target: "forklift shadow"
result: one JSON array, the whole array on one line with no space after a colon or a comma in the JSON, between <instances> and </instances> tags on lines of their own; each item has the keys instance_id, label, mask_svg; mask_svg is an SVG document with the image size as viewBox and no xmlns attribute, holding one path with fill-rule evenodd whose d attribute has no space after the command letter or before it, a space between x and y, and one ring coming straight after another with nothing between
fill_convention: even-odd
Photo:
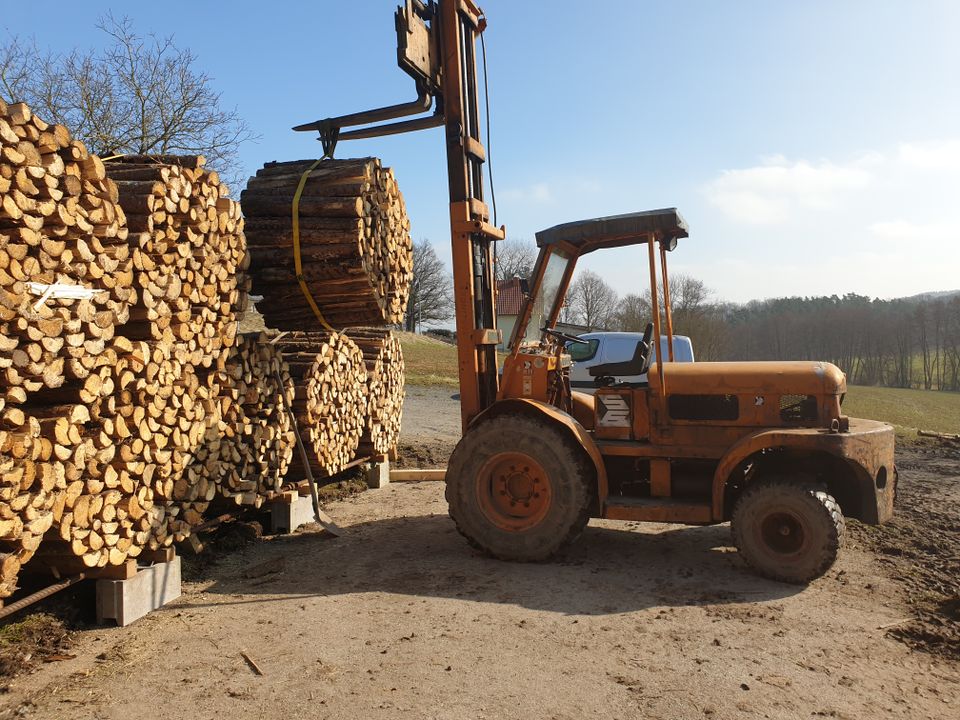
<instances>
[{"instance_id":1,"label":"forklift shadow","mask_svg":"<svg viewBox=\"0 0 960 720\"><path fill-rule=\"evenodd\" d=\"M730 546L729 526L689 527L592 521L579 540L553 561L541 563L512 563L490 558L470 548L446 515L385 518L349 526L341 538L311 532L284 537L254 547L243 569L214 570L212 593L254 595L336 596L366 593L457 599L469 602L502 604L572 615L597 615L623 613L658 607L727 605L785 598L798 592L803 588L770 581L752 574ZM250 580L250 567L259 564L270 567L271 563L282 569Z\"/></svg>"}]
</instances>

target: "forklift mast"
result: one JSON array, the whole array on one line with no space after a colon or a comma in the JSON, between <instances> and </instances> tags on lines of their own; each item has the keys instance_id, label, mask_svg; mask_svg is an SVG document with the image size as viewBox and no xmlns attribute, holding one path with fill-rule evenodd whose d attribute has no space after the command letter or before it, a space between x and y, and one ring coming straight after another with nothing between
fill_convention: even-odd
<instances>
[{"instance_id":1,"label":"forklift mast","mask_svg":"<svg viewBox=\"0 0 960 720\"><path fill-rule=\"evenodd\" d=\"M442 126L446 134L451 240L462 423L465 430L470 421L497 399L498 375L496 348L502 337L496 326L493 243L506 237L504 227L493 228L484 198L483 165L487 158L482 144L475 44L487 25L482 12L471 0L408 0L395 14L398 43L398 65L415 80L417 99L412 102L320 120L294 127L294 131L318 131L326 157L332 157L338 141L383 136ZM419 114L413 119L387 122ZM343 127L368 126L346 131ZM433 107L433 114L422 116Z\"/></svg>"}]
</instances>

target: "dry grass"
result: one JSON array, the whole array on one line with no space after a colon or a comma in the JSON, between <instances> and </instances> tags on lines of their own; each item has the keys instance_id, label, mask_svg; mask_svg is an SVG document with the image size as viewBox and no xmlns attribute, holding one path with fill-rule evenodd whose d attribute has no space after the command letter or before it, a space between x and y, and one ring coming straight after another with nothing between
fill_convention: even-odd
<instances>
[{"instance_id":1,"label":"dry grass","mask_svg":"<svg viewBox=\"0 0 960 720\"><path fill-rule=\"evenodd\" d=\"M72 645L71 634L60 617L42 612L27 615L22 621L8 623L0 626L0 678L8 679L16 676L40 663L69 657L66 653Z\"/></svg>"},{"instance_id":2,"label":"dry grass","mask_svg":"<svg viewBox=\"0 0 960 720\"><path fill-rule=\"evenodd\" d=\"M406 332L399 332L403 352L407 383L411 385L425 385L459 387L456 346L433 338Z\"/></svg>"},{"instance_id":3,"label":"dry grass","mask_svg":"<svg viewBox=\"0 0 960 720\"><path fill-rule=\"evenodd\" d=\"M849 386L843 406L844 413L851 416L880 420L896 426L900 436L913 437L918 429L948 433L960 433L960 393L894 388L858 386Z\"/></svg>"}]
</instances>

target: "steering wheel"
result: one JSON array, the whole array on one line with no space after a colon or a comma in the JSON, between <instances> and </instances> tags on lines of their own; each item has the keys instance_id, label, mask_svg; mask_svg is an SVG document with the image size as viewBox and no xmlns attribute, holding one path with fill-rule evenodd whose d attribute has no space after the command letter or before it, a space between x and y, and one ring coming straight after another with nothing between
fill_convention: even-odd
<instances>
[{"instance_id":1,"label":"steering wheel","mask_svg":"<svg viewBox=\"0 0 960 720\"><path fill-rule=\"evenodd\" d=\"M589 342L578 337L561 332L544 326L541 331L565 341L583 344L589 344Z\"/></svg>"}]
</instances>

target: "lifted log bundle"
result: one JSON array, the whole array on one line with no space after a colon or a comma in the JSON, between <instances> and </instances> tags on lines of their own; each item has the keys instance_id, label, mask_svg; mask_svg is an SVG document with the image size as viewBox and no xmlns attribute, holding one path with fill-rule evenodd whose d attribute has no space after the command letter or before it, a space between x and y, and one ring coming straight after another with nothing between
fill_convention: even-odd
<instances>
[{"instance_id":1,"label":"lifted log bundle","mask_svg":"<svg viewBox=\"0 0 960 720\"><path fill-rule=\"evenodd\" d=\"M295 439L288 410L294 403L295 388L289 369L276 346L270 343L265 334L243 334L228 356L224 370L218 374L221 388L220 399L223 410L224 437L219 446L221 473L218 483L220 495L233 500L237 504L259 507L267 496L280 490L294 453Z\"/></svg>"},{"instance_id":2,"label":"lifted log bundle","mask_svg":"<svg viewBox=\"0 0 960 720\"><path fill-rule=\"evenodd\" d=\"M412 246L405 206L391 169L382 168L378 158L343 160L325 160L308 174L298 205L299 241L304 280L326 323L337 329L348 326L394 324L401 320L407 304L412 273ZM292 213L294 197L304 173L315 164L312 160L268 164L251 179L241 196L252 267L253 284L264 299L257 304L268 326L284 330L297 330L319 322L296 279Z\"/></svg>"},{"instance_id":3,"label":"lifted log bundle","mask_svg":"<svg viewBox=\"0 0 960 720\"><path fill-rule=\"evenodd\" d=\"M351 328L345 332L362 350L367 371L367 385L368 409L364 431L357 450L357 457L364 458L385 455L395 448L399 440L404 396L404 364L399 337L389 330L373 328Z\"/></svg>"},{"instance_id":4,"label":"lifted log bundle","mask_svg":"<svg viewBox=\"0 0 960 720\"><path fill-rule=\"evenodd\" d=\"M99 368L112 363L111 344L116 328L126 322L135 295L125 219L115 184L106 178L103 163L61 126L47 124L22 103L8 105L0 99L0 374L0 599L14 591L18 569L36 552L42 536L62 512L68 486L80 477L93 446L86 434L88 391L97 383L89 378Z\"/></svg>"},{"instance_id":5,"label":"lifted log bundle","mask_svg":"<svg viewBox=\"0 0 960 720\"><path fill-rule=\"evenodd\" d=\"M237 314L247 309L249 281L246 272L248 262L239 203L227 197L228 191L215 172L205 170L203 156L127 155L107 161L106 174L116 182L134 241L133 258L140 301L131 309L131 321L124 331L128 337L176 344L191 353L194 364L210 367L225 359L227 350L234 345L237 329Z\"/></svg>"},{"instance_id":6,"label":"lifted log bundle","mask_svg":"<svg viewBox=\"0 0 960 720\"><path fill-rule=\"evenodd\" d=\"M293 406L300 434L306 449L311 469L315 477L322 478L341 472L355 457L367 414L366 371L363 354L358 346L344 334L335 333L297 333L296 337L283 336L275 343L282 353L295 387ZM305 472L298 453L294 453L288 476L304 478Z\"/></svg>"}]
</instances>

